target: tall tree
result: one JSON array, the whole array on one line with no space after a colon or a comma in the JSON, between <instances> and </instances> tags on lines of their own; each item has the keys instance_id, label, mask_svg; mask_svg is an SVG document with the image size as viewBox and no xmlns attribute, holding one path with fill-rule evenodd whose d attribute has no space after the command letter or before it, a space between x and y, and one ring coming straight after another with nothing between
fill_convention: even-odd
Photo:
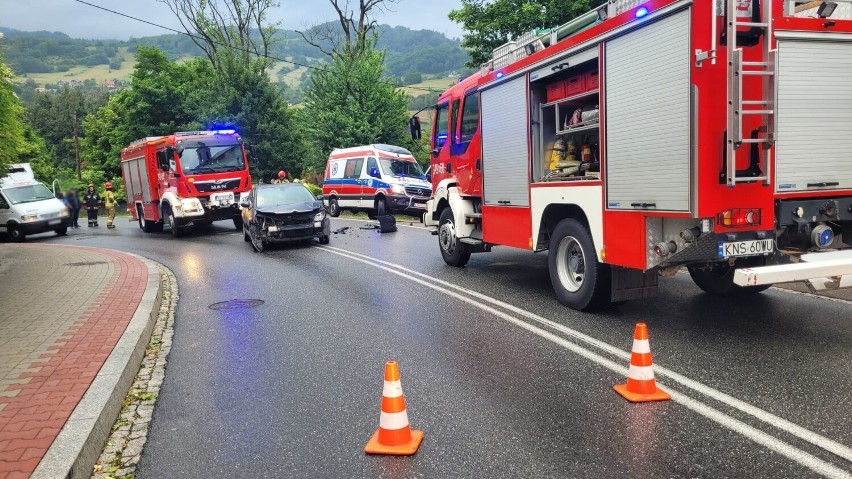
<instances>
[{"instance_id":1,"label":"tall tree","mask_svg":"<svg viewBox=\"0 0 852 479\"><path fill-rule=\"evenodd\" d=\"M333 53L330 65L324 69L314 69L311 74L311 86L305 93L305 107L303 112L312 153L306 157L305 167L321 170L328 153L335 147L348 147L362 144L377 143L399 144L404 141L407 116L407 97L384 77L384 53L372 48L372 42L368 41L364 50L353 59L344 53Z\"/></svg>"},{"instance_id":2,"label":"tall tree","mask_svg":"<svg viewBox=\"0 0 852 479\"><path fill-rule=\"evenodd\" d=\"M265 61L271 46L274 42L279 23L270 23L267 10L281 6L274 0L159 0L170 8L197 46L202 49L217 70L221 70L223 59L222 52L230 52L231 60L235 51L243 64L247 64L257 57Z\"/></svg>"},{"instance_id":3,"label":"tall tree","mask_svg":"<svg viewBox=\"0 0 852 479\"><path fill-rule=\"evenodd\" d=\"M298 31L305 41L317 48L330 58L340 53L354 59L362 49L374 47L373 37L377 31L378 23L371 18L373 11L381 11L400 0L357 0L357 13L354 7L350 6L350 0L329 0L338 15L338 23L327 23L316 26L304 32Z\"/></svg>"},{"instance_id":4,"label":"tall tree","mask_svg":"<svg viewBox=\"0 0 852 479\"><path fill-rule=\"evenodd\" d=\"M0 126L0 168L5 172L6 165L17 162L19 153L27 147L24 137L25 130L22 118L24 109L20 101L14 93L11 81L14 75L10 68L3 61L2 52L0 52Z\"/></svg>"},{"instance_id":5,"label":"tall tree","mask_svg":"<svg viewBox=\"0 0 852 479\"><path fill-rule=\"evenodd\" d=\"M462 7L449 13L449 19L461 24L465 31L461 45L469 50L470 56L467 66L477 68L491 58L493 50L510 39L536 28L557 26L567 22L590 9L589 0L461 0Z\"/></svg>"}]
</instances>

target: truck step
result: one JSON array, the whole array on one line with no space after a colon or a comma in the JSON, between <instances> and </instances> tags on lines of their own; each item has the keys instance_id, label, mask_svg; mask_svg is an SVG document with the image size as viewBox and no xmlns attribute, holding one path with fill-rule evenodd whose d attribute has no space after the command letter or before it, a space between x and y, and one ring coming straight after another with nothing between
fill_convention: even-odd
<instances>
[{"instance_id":1,"label":"truck step","mask_svg":"<svg viewBox=\"0 0 852 479\"><path fill-rule=\"evenodd\" d=\"M789 282L806 281L809 287L815 291L831 290L852 287L852 250L844 250L806 254L801 256L801 262L789 264L737 269L734 273L734 283L743 286L754 286Z\"/></svg>"},{"instance_id":2,"label":"truck step","mask_svg":"<svg viewBox=\"0 0 852 479\"><path fill-rule=\"evenodd\" d=\"M459 243L461 243L469 245L482 245L483 243L481 240L473 238L462 238L458 240L461 242Z\"/></svg>"}]
</instances>

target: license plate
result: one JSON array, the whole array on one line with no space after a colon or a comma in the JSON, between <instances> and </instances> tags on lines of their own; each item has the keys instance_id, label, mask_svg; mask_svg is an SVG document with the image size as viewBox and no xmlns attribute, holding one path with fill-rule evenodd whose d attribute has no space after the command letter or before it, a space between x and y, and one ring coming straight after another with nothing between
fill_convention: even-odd
<instances>
[{"instance_id":1,"label":"license plate","mask_svg":"<svg viewBox=\"0 0 852 479\"><path fill-rule=\"evenodd\" d=\"M768 254L774 252L774 240L769 239L763 240L751 240L735 242L718 242L718 256L723 257L748 256L755 255Z\"/></svg>"},{"instance_id":2,"label":"license plate","mask_svg":"<svg viewBox=\"0 0 852 479\"><path fill-rule=\"evenodd\" d=\"M219 193L211 195L211 202L217 203L221 205L229 205L234 203L234 195L231 191L227 193Z\"/></svg>"},{"instance_id":3,"label":"license plate","mask_svg":"<svg viewBox=\"0 0 852 479\"><path fill-rule=\"evenodd\" d=\"M55 220L51 220L47 223L50 225L55 225L61 223L61 220L57 220L59 219Z\"/></svg>"}]
</instances>

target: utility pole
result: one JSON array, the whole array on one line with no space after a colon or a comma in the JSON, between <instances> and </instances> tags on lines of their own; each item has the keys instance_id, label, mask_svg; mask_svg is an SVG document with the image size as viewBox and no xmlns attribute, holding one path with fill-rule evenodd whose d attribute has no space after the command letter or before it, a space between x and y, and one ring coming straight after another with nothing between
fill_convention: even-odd
<instances>
[{"instance_id":1,"label":"utility pole","mask_svg":"<svg viewBox=\"0 0 852 479\"><path fill-rule=\"evenodd\" d=\"M82 180L81 172L80 151L80 147L78 134L77 117L75 111L72 116L74 135L75 152L77 173L78 180Z\"/></svg>"}]
</instances>

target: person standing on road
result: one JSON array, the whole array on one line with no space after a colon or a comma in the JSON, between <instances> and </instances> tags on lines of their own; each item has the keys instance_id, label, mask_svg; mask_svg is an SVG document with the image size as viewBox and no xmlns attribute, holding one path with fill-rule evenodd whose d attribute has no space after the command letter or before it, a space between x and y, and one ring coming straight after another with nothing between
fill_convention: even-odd
<instances>
[{"instance_id":1,"label":"person standing on road","mask_svg":"<svg viewBox=\"0 0 852 479\"><path fill-rule=\"evenodd\" d=\"M79 228L78 220L79 214L81 207L81 202L76 188L71 188L66 196L66 203L68 206L72 222L71 228Z\"/></svg>"},{"instance_id":2,"label":"person standing on road","mask_svg":"<svg viewBox=\"0 0 852 479\"><path fill-rule=\"evenodd\" d=\"M113 187L111 182L106 182L105 187L106 190L104 196L104 205L106 209L107 215L107 229L114 229L114 222L116 211L116 202L114 194L112 190Z\"/></svg>"},{"instance_id":3,"label":"person standing on road","mask_svg":"<svg viewBox=\"0 0 852 479\"><path fill-rule=\"evenodd\" d=\"M89 184L86 194L84 195L83 202L87 210L88 218L88 227L97 227L98 209L100 205L101 199L100 195L95 190L94 184Z\"/></svg>"}]
</instances>

